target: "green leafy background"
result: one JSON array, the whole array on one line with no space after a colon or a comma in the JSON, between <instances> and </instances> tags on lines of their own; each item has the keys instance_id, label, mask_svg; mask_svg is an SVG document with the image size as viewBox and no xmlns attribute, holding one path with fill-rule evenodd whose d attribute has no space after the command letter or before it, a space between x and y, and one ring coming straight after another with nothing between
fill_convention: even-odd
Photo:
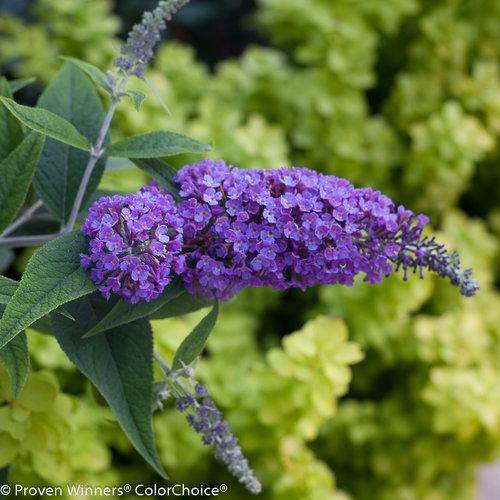
<instances>
[{"instance_id":1,"label":"green leafy background","mask_svg":"<svg viewBox=\"0 0 500 500\"><path fill-rule=\"evenodd\" d=\"M213 144L210 155L243 166L270 167L288 164L303 165L381 189L410 208L430 213L438 237L460 252L465 266L473 266L482 288L475 299L463 299L450 285L436 278L404 282L396 276L375 287L359 282L353 288L321 287L304 293L249 289L229 304L221 304L219 320L197 370L230 422L264 487L263 499L472 499L476 466L500 456L500 297L498 289L500 218L500 3L495 0L259 0L247 20L266 46L248 45L238 58L223 61L211 69L197 59L193 47L172 40L162 46L148 77L172 112L168 115L146 86L134 89L149 95L138 113L131 99L120 107L113 131L116 138L162 129L174 130ZM13 481L37 485L57 485L69 482L102 485L159 481L120 432L109 410L98 403L90 386L66 359L53 338L28 329L33 371L19 400L0 406L0 468L10 462ZM30 25L3 13L0 18L0 62L16 77L36 77L45 84L59 68L58 55L79 57L105 69L119 41L120 22L108 0L36 0ZM225 498L247 498L177 413L169 408L154 417L160 458L173 482L229 484ZM186 335L208 313L208 309L179 318L153 321L156 347L169 361ZM129 191L137 189L146 179L145 174L127 163L105 173L100 188ZM10 386L1 374L0 400L11 401ZM27 257L21 254L11 268L22 272Z\"/></svg>"}]
</instances>

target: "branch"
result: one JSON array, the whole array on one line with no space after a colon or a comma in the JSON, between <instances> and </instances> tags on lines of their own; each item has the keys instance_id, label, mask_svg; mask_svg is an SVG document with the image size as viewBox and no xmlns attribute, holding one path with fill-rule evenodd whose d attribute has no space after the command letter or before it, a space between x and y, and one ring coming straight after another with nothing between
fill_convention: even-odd
<instances>
[{"instance_id":1,"label":"branch","mask_svg":"<svg viewBox=\"0 0 500 500\"><path fill-rule=\"evenodd\" d=\"M16 220L10 225L6 228L0 236L0 239L14 232L17 228L21 226L31 218L37 210L43 206L43 201L39 200L29 208Z\"/></svg>"},{"instance_id":2,"label":"branch","mask_svg":"<svg viewBox=\"0 0 500 500\"><path fill-rule=\"evenodd\" d=\"M0 238L0 247L13 248L19 248L27 246L35 246L43 244L48 242L60 236L65 233L62 231L57 233L42 235L24 236Z\"/></svg>"},{"instance_id":3,"label":"branch","mask_svg":"<svg viewBox=\"0 0 500 500\"><path fill-rule=\"evenodd\" d=\"M91 175L96 164L104 152L104 144L114 115L127 79L125 76L112 90L112 101L99 132L98 138L95 143L91 148L91 153L82 178L79 187L70 215L67 222L62 228L60 232L47 235L40 235L13 237L7 237L10 233L30 219L37 209L41 207L43 203L40 201L36 203L8 227L0 237L0 247L9 247L13 248L25 246L36 246L47 242L57 237L71 232L76 222Z\"/></svg>"},{"instance_id":4,"label":"branch","mask_svg":"<svg viewBox=\"0 0 500 500\"><path fill-rule=\"evenodd\" d=\"M88 184L94 168L97 162L104 153L104 144L114 115L121 96L121 93L126 82L126 78L123 78L116 88L113 89L113 94L112 101L101 127L97 141L91 148L91 154L85 170L68 220L64 228L65 233L71 232L76 222L82 203Z\"/></svg>"}]
</instances>

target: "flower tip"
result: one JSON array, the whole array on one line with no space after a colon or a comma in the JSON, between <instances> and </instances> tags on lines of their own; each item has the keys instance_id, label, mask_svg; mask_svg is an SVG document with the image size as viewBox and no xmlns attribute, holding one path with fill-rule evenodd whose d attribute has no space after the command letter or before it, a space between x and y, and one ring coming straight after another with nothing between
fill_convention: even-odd
<instances>
[{"instance_id":1,"label":"flower tip","mask_svg":"<svg viewBox=\"0 0 500 500\"><path fill-rule=\"evenodd\" d=\"M468 297L474 296L478 292L479 288L478 283L476 279L471 278L472 269L468 268L463 273L463 277L460 283L460 292L463 296Z\"/></svg>"}]
</instances>

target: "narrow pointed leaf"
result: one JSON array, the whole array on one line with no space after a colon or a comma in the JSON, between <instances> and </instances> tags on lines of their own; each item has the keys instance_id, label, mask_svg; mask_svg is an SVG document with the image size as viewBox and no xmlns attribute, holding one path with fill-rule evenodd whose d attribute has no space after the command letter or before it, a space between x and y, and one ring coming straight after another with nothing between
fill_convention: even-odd
<instances>
[{"instance_id":1,"label":"narrow pointed leaf","mask_svg":"<svg viewBox=\"0 0 500 500\"><path fill-rule=\"evenodd\" d=\"M4 106L0 106L0 161L6 158L21 142L23 138L23 129L20 123ZM9 82L4 78L0 78L0 96L9 98L12 97L12 93Z\"/></svg>"},{"instance_id":2,"label":"narrow pointed leaf","mask_svg":"<svg viewBox=\"0 0 500 500\"><path fill-rule=\"evenodd\" d=\"M200 295L192 295L187 292L184 292L168 302L150 315L150 320L157 320L181 316L213 305L213 300Z\"/></svg>"},{"instance_id":3,"label":"narrow pointed leaf","mask_svg":"<svg viewBox=\"0 0 500 500\"><path fill-rule=\"evenodd\" d=\"M36 81L36 78L32 77L28 78L24 78L12 80L8 81L9 85L11 94L13 94L22 89L30 85Z\"/></svg>"},{"instance_id":4,"label":"narrow pointed leaf","mask_svg":"<svg viewBox=\"0 0 500 500\"><path fill-rule=\"evenodd\" d=\"M84 61L77 58L65 56L61 56L60 58L73 64L79 68L79 69L87 74L87 76L91 78L93 82L105 90L108 94L112 93L105 73L97 67L89 63Z\"/></svg>"},{"instance_id":5,"label":"narrow pointed leaf","mask_svg":"<svg viewBox=\"0 0 500 500\"><path fill-rule=\"evenodd\" d=\"M173 364L173 369L181 369L185 365L191 364L202 352L205 346L206 342L216 323L219 309L218 301L216 301L213 308L208 315L203 318L200 322L193 330L183 341L179 347L174 357Z\"/></svg>"},{"instance_id":6,"label":"narrow pointed leaf","mask_svg":"<svg viewBox=\"0 0 500 500\"><path fill-rule=\"evenodd\" d=\"M171 166L162 160L156 158L144 159L133 159L134 164L144 171L163 186L169 192L176 198L180 198L179 194L180 186L174 181L177 171Z\"/></svg>"},{"instance_id":7,"label":"narrow pointed leaf","mask_svg":"<svg viewBox=\"0 0 500 500\"><path fill-rule=\"evenodd\" d=\"M0 233L4 230L13 219L24 202L43 148L45 137L36 133L30 133L22 142L5 160L0 163Z\"/></svg>"},{"instance_id":8,"label":"narrow pointed leaf","mask_svg":"<svg viewBox=\"0 0 500 500\"><path fill-rule=\"evenodd\" d=\"M153 158L166 157L184 153L196 153L209 150L210 146L185 136L173 132L165 131L156 131L127 138L111 145L108 149L107 153L111 156L126 158Z\"/></svg>"},{"instance_id":9,"label":"narrow pointed leaf","mask_svg":"<svg viewBox=\"0 0 500 500\"><path fill-rule=\"evenodd\" d=\"M4 276L0 276L0 305L7 305L17 289L19 284L17 281L11 279Z\"/></svg>"},{"instance_id":10,"label":"narrow pointed leaf","mask_svg":"<svg viewBox=\"0 0 500 500\"><path fill-rule=\"evenodd\" d=\"M75 319L71 314L65 307L61 306L55 311L60 314L64 317L73 321L75 321Z\"/></svg>"},{"instance_id":11,"label":"narrow pointed leaf","mask_svg":"<svg viewBox=\"0 0 500 500\"><path fill-rule=\"evenodd\" d=\"M57 219L63 222L67 221L72 209L89 157L87 153L71 146L52 139L48 139L44 148L41 159L34 178L34 186L37 193ZM38 106L54 113L70 122L92 143L96 141L100 127L104 119L104 111L98 95L94 87L88 79L77 67L70 63L66 63L60 70L39 99ZM97 187L103 174L106 161L104 157L99 160L94 168L87 187L84 199L84 204L91 196Z\"/></svg>"},{"instance_id":12,"label":"narrow pointed leaf","mask_svg":"<svg viewBox=\"0 0 500 500\"><path fill-rule=\"evenodd\" d=\"M99 391L112 409L124 431L136 449L157 472L165 477L165 473L161 465L156 451L152 426L153 370L153 341L151 328L147 320L142 319L119 327L89 339L81 339L82 335L94 325L100 316L99 303L93 296L88 296L68 304L68 309L77 320L73 322L61 316L52 315L53 330L60 345L68 357Z\"/></svg>"},{"instance_id":13,"label":"narrow pointed leaf","mask_svg":"<svg viewBox=\"0 0 500 500\"><path fill-rule=\"evenodd\" d=\"M29 372L29 355L26 334L22 332L10 342L2 349L0 349L0 363L4 364L10 377L13 398L17 399L23 388ZM15 292L18 286L18 282L0 275L0 316L4 312L6 306Z\"/></svg>"},{"instance_id":14,"label":"narrow pointed leaf","mask_svg":"<svg viewBox=\"0 0 500 500\"><path fill-rule=\"evenodd\" d=\"M146 98L146 94L142 92L138 91L128 91L124 94L131 98L135 108L138 112L141 108L143 103Z\"/></svg>"},{"instance_id":15,"label":"narrow pointed leaf","mask_svg":"<svg viewBox=\"0 0 500 500\"><path fill-rule=\"evenodd\" d=\"M28 264L22 279L14 295L7 305L5 312L0 321L0 349L4 346L19 333L40 318L64 304L94 291L97 287L90 278L88 273L80 266L80 253L87 250L87 240L80 232L74 232L49 242L35 252Z\"/></svg>"},{"instance_id":16,"label":"narrow pointed leaf","mask_svg":"<svg viewBox=\"0 0 500 500\"><path fill-rule=\"evenodd\" d=\"M47 110L21 105L11 99L4 97L0 97L2 103L17 119L27 127L62 142L86 151L90 151L90 142L82 135L78 131L71 123L57 115Z\"/></svg>"},{"instance_id":17,"label":"narrow pointed leaf","mask_svg":"<svg viewBox=\"0 0 500 500\"><path fill-rule=\"evenodd\" d=\"M29 354L27 340L24 330L5 346L0 351L0 363L4 364L7 370L11 382L12 396L14 400L18 398L26 382L29 372Z\"/></svg>"},{"instance_id":18,"label":"narrow pointed leaf","mask_svg":"<svg viewBox=\"0 0 500 500\"><path fill-rule=\"evenodd\" d=\"M183 293L183 288L179 281L175 280L172 284L168 286L162 294L155 300L148 302L142 301L132 306L120 299L113 308L84 335L84 338L88 338L105 331L141 318L148 317L163 306Z\"/></svg>"}]
</instances>

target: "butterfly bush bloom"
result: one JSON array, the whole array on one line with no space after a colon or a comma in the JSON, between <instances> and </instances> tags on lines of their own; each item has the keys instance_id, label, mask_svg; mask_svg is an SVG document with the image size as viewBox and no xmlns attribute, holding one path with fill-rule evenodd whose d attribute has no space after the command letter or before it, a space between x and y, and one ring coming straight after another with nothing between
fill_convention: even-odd
<instances>
[{"instance_id":1,"label":"butterfly bush bloom","mask_svg":"<svg viewBox=\"0 0 500 500\"><path fill-rule=\"evenodd\" d=\"M192 428L201 435L204 445L215 446L215 457L226 465L231 473L252 493L256 494L260 493L262 488L260 483L254 474L238 443L237 438L231 433L228 423L222 419L221 413L209 395L206 387L197 382L192 393L186 393L175 402L176 410L186 414L187 421Z\"/></svg>"},{"instance_id":2,"label":"butterfly bush bloom","mask_svg":"<svg viewBox=\"0 0 500 500\"><path fill-rule=\"evenodd\" d=\"M180 186L181 201L177 203L156 184L149 184L137 194L100 199L92 208L82 230L90 239L90 255L82 255L82 266L91 268L92 279L101 285L101 292L107 297L114 291L130 302L155 299L171 279L171 270L180 275L189 293L227 299L245 287L269 286L280 291L293 287L303 289L318 284L352 285L356 276L362 273L366 282L375 283L402 267L405 280L410 270L421 275L426 268L450 280L466 296L472 296L479 288L469 269L462 270L457 253L450 253L434 239L422 235L429 218L396 205L386 196L369 188L355 188L347 180L302 168L267 170L245 170L229 166L224 162L207 159L181 168L175 179Z\"/></svg>"},{"instance_id":3,"label":"butterfly bush bloom","mask_svg":"<svg viewBox=\"0 0 500 500\"><path fill-rule=\"evenodd\" d=\"M133 74L141 78L144 78L144 67L152 58L154 54L154 48L160 40L161 32L166 29L166 21L170 20L173 15L190 0L166 0L159 2L157 7L153 11L144 13L141 23L135 25L132 29L129 35L126 43L121 50L121 56L115 60L115 66L125 70L128 74Z\"/></svg>"},{"instance_id":4,"label":"butterfly bush bloom","mask_svg":"<svg viewBox=\"0 0 500 500\"><path fill-rule=\"evenodd\" d=\"M89 239L89 254L81 254L81 265L90 270L92 280L100 286L99 290L108 300L112 292L120 295L127 302L136 303L141 300L148 301L157 298L172 279L172 271L177 274L183 272L185 256L181 254L182 244L183 220L179 217L176 204L172 196L163 192L156 183L149 183L137 193L124 196L118 195L100 198L91 208L81 230Z\"/></svg>"},{"instance_id":5,"label":"butterfly bush bloom","mask_svg":"<svg viewBox=\"0 0 500 500\"><path fill-rule=\"evenodd\" d=\"M302 168L267 170L248 170L230 167L224 161L206 160L181 168L175 180L181 185L179 213L184 220L184 241L189 252L183 277L188 292L228 299L247 286L270 286L278 290L297 287L303 290L315 284L333 284L352 285L356 274L364 273L365 281L376 284L395 269L402 268L406 279L409 269L422 273L425 268L450 279L453 284L459 286L463 295L473 295L478 288L469 270L461 270L457 255L449 253L433 239L421 236L429 218L396 205L386 196L369 188L355 188L347 180Z\"/></svg>"}]
</instances>

